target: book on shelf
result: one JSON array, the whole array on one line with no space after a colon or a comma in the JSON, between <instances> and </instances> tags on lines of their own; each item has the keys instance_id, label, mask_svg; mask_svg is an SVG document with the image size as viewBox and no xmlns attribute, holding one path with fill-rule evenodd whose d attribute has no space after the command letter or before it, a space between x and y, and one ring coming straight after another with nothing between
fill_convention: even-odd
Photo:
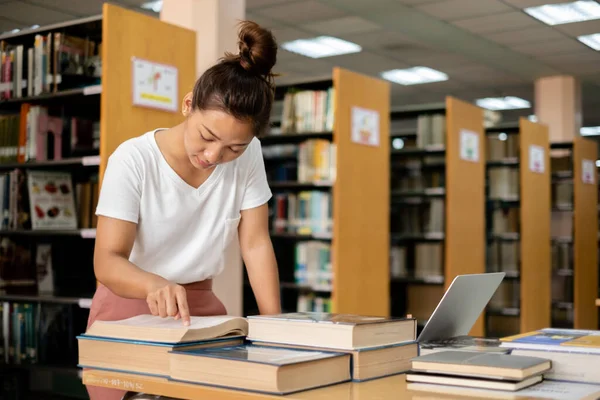
<instances>
[{"instance_id":1,"label":"book on shelf","mask_svg":"<svg viewBox=\"0 0 600 400\"><path fill-rule=\"evenodd\" d=\"M170 364L172 380L266 393L285 394L350 381L350 355L341 353L248 345L231 347L211 348L185 351L174 350L171 354Z\"/></svg>"},{"instance_id":2,"label":"book on shelf","mask_svg":"<svg viewBox=\"0 0 600 400\"><path fill-rule=\"evenodd\" d=\"M0 73L0 100L37 96L46 93L55 93L65 88L98 82L101 72L101 45L90 39L66 34L62 32L50 32L44 35L40 34L34 35L28 44L18 44L14 45L5 40L0 41L0 54L2 75Z\"/></svg>"},{"instance_id":3,"label":"book on shelf","mask_svg":"<svg viewBox=\"0 0 600 400\"><path fill-rule=\"evenodd\" d=\"M333 348L345 350L352 350L369 347L393 344L405 341L414 341L417 326L415 318L390 318L349 314L302 312L294 312L275 315L256 315L248 316L248 339L286 344Z\"/></svg>"},{"instance_id":4,"label":"book on shelf","mask_svg":"<svg viewBox=\"0 0 600 400\"><path fill-rule=\"evenodd\" d=\"M306 132L323 132L333 130L334 114L334 95L335 89L331 87L326 90L290 90L284 95L281 125L281 134L299 133Z\"/></svg>"}]
</instances>

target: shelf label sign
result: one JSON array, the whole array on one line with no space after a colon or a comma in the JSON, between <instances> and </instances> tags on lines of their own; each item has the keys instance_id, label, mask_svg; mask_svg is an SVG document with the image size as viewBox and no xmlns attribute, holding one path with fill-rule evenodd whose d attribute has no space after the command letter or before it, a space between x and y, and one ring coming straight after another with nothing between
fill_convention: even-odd
<instances>
[{"instance_id":1,"label":"shelf label sign","mask_svg":"<svg viewBox=\"0 0 600 400\"><path fill-rule=\"evenodd\" d=\"M583 183L588 184L594 184L595 182L595 169L596 169L594 160L584 159L582 161L582 179Z\"/></svg>"},{"instance_id":2,"label":"shelf label sign","mask_svg":"<svg viewBox=\"0 0 600 400\"><path fill-rule=\"evenodd\" d=\"M132 65L133 105L177 112L179 103L178 94L178 71L176 67L158 63L134 57L132 60Z\"/></svg>"},{"instance_id":3,"label":"shelf label sign","mask_svg":"<svg viewBox=\"0 0 600 400\"><path fill-rule=\"evenodd\" d=\"M539 173L544 173L545 169L544 152L544 148L540 146L536 145L529 145L529 167L532 172Z\"/></svg>"},{"instance_id":4,"label":"shelf label sign","mask_svg":"<svg viewBox=\"0 0 600 400\"><path fill-rule=\"evenodd\" d=\"M376 110L371 110L359 107L352 107L351 123L352 127L352 141L360 144L378 147L380 144L380 136L379 127L380 123L379 118L379 114Z\"/></svg>"},{"instance_id":5,"label":"shelf label sign","mask_svg":"<svg viewBox=\"0 0 600 400\"><path fill-rule=\"evenodd\" d=\"M465 129L461 129L460 134L460 158L467 161L475 162L479 162L479 135L472 131Z\"/></svg>"}]
</instances>

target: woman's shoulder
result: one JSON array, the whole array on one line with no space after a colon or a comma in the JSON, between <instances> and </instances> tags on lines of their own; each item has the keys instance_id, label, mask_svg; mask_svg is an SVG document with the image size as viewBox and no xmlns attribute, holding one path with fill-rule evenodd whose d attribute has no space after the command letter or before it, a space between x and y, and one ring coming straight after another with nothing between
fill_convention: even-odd
<instances>
[{"instance_id":1,"label":"woman's shoulder","mask_svg":"<svg viewBox=\"0 0 600 400\"><path fill-rule=\"evenodd\" d=\"M152 156L152 148L150 140L155 131L149 131L137 136L127 139L120 144L119 144L110 157L112 159L117 159L121 161L138 164L142 164L148 160L148 158Z\"/></svg>"}]
</instances>

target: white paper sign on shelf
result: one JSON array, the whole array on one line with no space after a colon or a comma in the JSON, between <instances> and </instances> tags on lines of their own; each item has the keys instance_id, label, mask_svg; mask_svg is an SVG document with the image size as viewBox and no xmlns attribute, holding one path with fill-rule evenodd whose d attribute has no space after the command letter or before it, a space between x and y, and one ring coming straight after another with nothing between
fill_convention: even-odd
<instances>
[{"instance_id":1,"label":"white paper sign on shelf","mask_svg":"<svg viewBox=\"0 0 600 400\"><path fill-rule=\"evenodd\" d=\"M468 161L475 162L479 162L479 135L472 131L465 129L461 129L460 134L460 155L461 159Z\"/></svg>"},{"instance_id":2,"label":"white paper sign on shelf","mask_svg":"<svg viewBox=\"0 0 600 400\"><path fill-rule=\"evenodd\" d=\"M177 112L179 106L178 89L178 69L175 67L138 58L132 58L132 66L133 104L140 106L153 108L170 111Z\"/></svg>"},{"instance_id":3,"label":"white paper sign on shelf","mask_svg":"<svg viewBox=\"0 0 600 400\"><path fill-rule=\"evenodd\" d=\"M594 184L595 182L595 177L594 179L596 169L595 162L594 160L584 159L582 161L582 179L583 183L588 184Z\"/></svg>"},{"instance_id":4,"label":"white paper sign on shelf","mask_svg":"<svg viewBox=\"0 0 600 400\"><path fill-rule=\"evenodd\" d=\"M374 146L380 146L379 117L379 112L372 110L354 106L356 107L352 107L352 132L351 137L353 142L365 145Z\"/></svg>"},{"instance_id":5,"label":"white paper sign on shelf","mask_svg":"<svg viewBox=\"0 0 600 400\"><path fill-rule=\"evenodd\" d=\"M545 163L544 148L540 146L536 145L529 145L529 167L532 172L540 173L544 173L545 169Z\"/></svg>"}]
</instances>

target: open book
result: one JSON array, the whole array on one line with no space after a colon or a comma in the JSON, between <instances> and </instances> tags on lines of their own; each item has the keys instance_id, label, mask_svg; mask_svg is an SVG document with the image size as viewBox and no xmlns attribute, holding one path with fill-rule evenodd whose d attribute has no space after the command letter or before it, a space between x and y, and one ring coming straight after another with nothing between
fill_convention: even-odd
<instances>
[{"instance_id":1,"label":"open book","mask_svg":"<svg viewBox=\"0 0 600 400\"><path fill-rule=\"evenodd\" d=\"M85 335L115 339L164 343L180 343L200 341L229 336L247 336L248 326L246 318L231 316L191 316L190 326L184 326L181 320L150 315L140 315L131 318L115 321L95 321L86 332Z\"/></svg>"}]
</instances>

